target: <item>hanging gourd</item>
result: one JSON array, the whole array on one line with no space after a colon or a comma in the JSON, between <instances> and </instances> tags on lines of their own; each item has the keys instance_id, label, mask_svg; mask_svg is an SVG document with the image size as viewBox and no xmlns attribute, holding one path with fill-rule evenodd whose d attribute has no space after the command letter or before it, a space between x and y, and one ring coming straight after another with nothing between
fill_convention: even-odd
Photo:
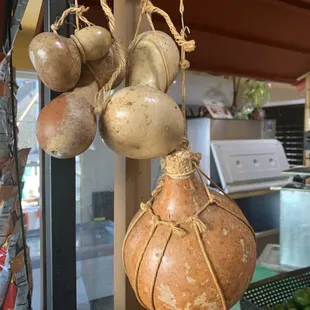
<instances>
[{"instance_id":1,"label":"hanging gourd","mask_svg":"<svg viewBox=\"0 0 310 310\"><path fill-rule=\"evenodd\" d=\"M74 90L70 92L64 93L54 99L46 105L40 112L36 124L36 132L38 141L41 147L45 152L54 157L64 159L75 157L87 150L94 140L97 128L95 112L93 103L98 89L97 84L92 75L87 68L84 68L81 78Z\"/></svg>"},{"instance_id":2,"label":"hanging gourd","mask_svg":"<svg viewBox=\"0 0 310 310\"><path fill-rule=\"evenodd\" d=\"M133 219L129 226L123 245L123 258L124 268L138 300L144 308L152 310L167 309L187 310L204 309L216 310L220 309L226 310L230 308L240 299L250 283L254 271L256 260L256 246L255 233L240 210L236 203L222 192L208 187L205 181L204 177L211 181L199 168L200 154L195 154L191 152L188 141L184 139L180 146L165 158L164 173L160 178L150 200L146 203L141 203L141 209ZM179 35L167 14L147 1L147 13L159 12L174 31L173 35L182 48L181 58L183 111L185 116L185 70L189 65L185 58L185 53L194 42L185 40L185 27ZM183 15L183 4L180 11Z\"/></svg>"},{"instance_id":3,"label":"hanging gourd","mask_svg":"<svg viewBox=\"0 0 310 310\"><path fill-rule=\"evenodd\" d=\"M78 7L76 0L76 7L72 7L65 11L59 21L51 27L55 30L59 28L68 14L75 12L77 16L76 21L78 29L72 39L67 39L59 36L53 33L46 33L42 34L42 38L53 38L55 45L59 47L55 42L63 42L74 47L73 42L82 49L85 57L86 62L82 67L82 73L75 76L76 72L73 74L76 81L69 85L74 86L77 80L79 80L73 90L62 94L51 101L40 111L36 126L37 140L44 151L54 157L62 159L71 158L80 154L87 150L94 140L97 128L96 119L96 113L101 112L101 106L98 106L98 98L103 90L108 91L120 84L124 77L125 71L125 60L124 51L115 36L114 21L114 17L106 3L102 0L101 4L104 11L108 16L111 33L106 34L107 30L102 31L103 28L92 25L82 16L82 12L88 11L83 6ZM89 26L79 30L79 18ZM61 55L56 53L56 56L51 54L50 59L57 64L57 60ZM75 61L67 63L63 62L64 70L67 70ZM69 76L65 75L60 82L56 77L57 83L65 83ZM44 40L40 41L40 36L32 43L37 45L38 41L43 46ZM81 70L81 62L79 58L77 69ZM40 54L44 53L39 48L35 49ZM43 69L41 62L39 70ZM62 52L61 47L58 51Z\"/></svg>"},{"instance_id":4,"label":"hanging gourd","mask_svg":"<svg viewBox=\"0 0 310 310\"><path fill-rule=\"evenodd\" d=\"M138 159L147 159L162 156L170 152L179 145L182 139L184 130L184 122L182 114L175 101L165 93L174 80L178 72L180 58L178 48L171 37L161 31L149 31L136 36L129 48L127 71L127 87L120 90L107 100L100 116L99 125L100 134L106 145L114 151L126 157Z\"/></svg>"},{"instance_id":5,"label":"hanging gourd","mask_svg":"<svg viewBox=\"0 0 310 310\"><path fill-rule=\"evenodd\" d=\"M68 38L58 35L57 31L64 21L64 18L70 13L74 12L74 8L70 8L52 27L53 33L49 32L44 32L39 34L33 38L29 46L29 56L32 63L40 78L45 85L52 90L60 92L64 92L73 88L77 83L80 77L81 71L81 65L87 61L91 61L99 59L105 56L108 52L112 43L112 39L109 31L104 28L92 24L82 17L83 22L86 22L87 27L75 30L75 34ZM88 10L83 7L80 7L80 15Z\"/></svg>"},{"instance_id":6,"label":"hanging gourd","mask_svg":"<svg viewBox=\"0 0 310 310\"><path fill-rule=\"evenodd\" d=\"M147 86L161 91L166 92L175 79L179 69L180 56L179 51L173 39L166 33L159 31L149 31L139 34L135 42L134 40L129 47L129 54L130 56L127 67L128 73L128 82L130 86ZM167 75L165 65L167 65Z\"/></svg>"}]
</instances>

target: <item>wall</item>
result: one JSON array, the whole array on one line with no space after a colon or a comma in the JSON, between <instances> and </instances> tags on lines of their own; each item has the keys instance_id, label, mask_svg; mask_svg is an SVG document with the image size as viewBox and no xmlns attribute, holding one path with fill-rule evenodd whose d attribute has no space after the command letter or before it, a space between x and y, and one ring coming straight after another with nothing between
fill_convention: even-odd
<instances>
[{"instance_id":1,"label":"wall","mask_svg":"<svg viewBox=\"0 0 310 310\"><path fill-rule=\"evenodd\" d=\"M37 30L38 22L42 16L40 15L41 13L43 1L41 0L29 0L29 1L22 20L22 30L18 32L15 42L14 46L13 63L17 70L26 71L35 71L31 63L29 58L28 47Z\"/></svg>"},{"instance_id":2,"label":"wall","mask_svg":"<svg viewBox=\"0 0 310 310\"><path fill-rule=\"evenodd\" d=\"M268 84L270 96L269 100L266 106L270 106L288 104L293 104L304 103L305 98L306 94L305 91L299 91L293 86L289 84L280 83L274 82L269 82ZM243 94L245 87L245 78L242 78L240 84L238 92L237 101L237 107L242 107L245 103L243 98Z\"/></svg>"},{"instance_id":3,"label":"wall","mask_svg":"<svg viewBox=\"0 0 310 310\"><path fill-rule=\"evenodd\" d=\"M187 97L186 103L189 105L198 105L202 104L202 98L215 99L222 99L224 103L230 106L232 102L233 98L233 84L231 78L226 78L222 76L216 76L201 72L191 71L186 71L186 79ZM171 86L168 93L179 105L182 101L182 92L181 73L176 78L174 83Z\"/></svg>"},{"instance_id":4,"label":"wall","mask_svg":"<svg viewBox=\"0 0 310 310\"><path fill-rule=\"evenodd\" d=\"M233 82L231 77L217 76L211 75L207 73L192 71L188 71L186 75L187 97L187 105L202 105L202 98L213 100L220 99L226 106L231 106L233 99ZM304 91L297 91L294 86L288 84L273 82L269 82L268 85L270 93L270 98L267 105L278 105L292 103L303 103L306 95ZM181 75L179 74L175 80L175 83L171 85L168 94L175 99L178 104L181 104L182 99L181 98ZM239 87L237 99L237 107L242 107L245 103L243 99L243 94L245 87L245 78L242 78Z\"/></svg>"}]
</instances>

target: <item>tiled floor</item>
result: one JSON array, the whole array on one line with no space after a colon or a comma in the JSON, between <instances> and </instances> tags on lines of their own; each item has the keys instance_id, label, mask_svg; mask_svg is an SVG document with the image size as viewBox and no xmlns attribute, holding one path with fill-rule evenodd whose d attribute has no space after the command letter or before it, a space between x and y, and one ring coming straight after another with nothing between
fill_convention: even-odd
<instances>
[{"instance_id":1,"label":"tiled floor","mask_svg":"<svg viewBox=\"0 0 310 310\"><path fill-rule=\"evenodd\" d=\"M88 309L95 310L113 310L114 304L114 298L115 297L111 296L99 300L93 301L89 304L82 304L78 305L77 310L90 310Z\"/></svg>"}]
</instances>

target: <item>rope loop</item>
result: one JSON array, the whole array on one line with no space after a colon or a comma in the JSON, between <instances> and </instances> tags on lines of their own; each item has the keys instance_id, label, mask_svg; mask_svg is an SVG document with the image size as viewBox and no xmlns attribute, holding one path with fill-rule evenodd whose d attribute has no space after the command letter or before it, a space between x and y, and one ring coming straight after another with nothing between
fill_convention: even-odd
<instances>
[{"instance_id":1,"label":"rope loop","mask_svg":"<svg viewBox=\"0 0 310 310\"><path fill-rule=\"evenodd\" d=\"M76 5L67 9L62 13L61 17L54 22L51 26L51 30L56 34L59 29L64 23L67 17L71 14L75 14L77 18L83 22L88 26L92 26L94 24L90 22L82 15L85 13L89 10L89 7L86 7L83 5L80 6ZM77 29L79 29L79 26L77 22L76 25Z\"/></svg>"},{"instance_id":2,"label":"rope loop","mask_svg":"<svg viewBox=\"0 0 310 310\"><path fill-rule=\"evenodd\" d=\"M187 60L181 60L180 62L180 66L182 70L186 70L190 68L190 62Z\"/></svg>"}]
</instances>

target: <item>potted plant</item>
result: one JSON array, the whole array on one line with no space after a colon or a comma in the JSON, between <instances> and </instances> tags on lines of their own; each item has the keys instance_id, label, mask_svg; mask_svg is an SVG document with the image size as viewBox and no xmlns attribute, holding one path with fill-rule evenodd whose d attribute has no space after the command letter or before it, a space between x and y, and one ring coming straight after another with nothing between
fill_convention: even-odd
<instances>
[{"instance_id":1,"label":"potted plant","mask_svg":"<svg viewBox=\"0 0 310 310\"><path fill-rule=\"evenodd\" d=\"M263 109L263 104L267 101L268 101L270 96L268 88L265 81L260 81L249 79L247 79L245 83L245 89L243 94L245 101L252 104L253 108L252 118L256 120L260 120L264 119L265 115L265 111Z\"/></svg>"}]
</instances>

